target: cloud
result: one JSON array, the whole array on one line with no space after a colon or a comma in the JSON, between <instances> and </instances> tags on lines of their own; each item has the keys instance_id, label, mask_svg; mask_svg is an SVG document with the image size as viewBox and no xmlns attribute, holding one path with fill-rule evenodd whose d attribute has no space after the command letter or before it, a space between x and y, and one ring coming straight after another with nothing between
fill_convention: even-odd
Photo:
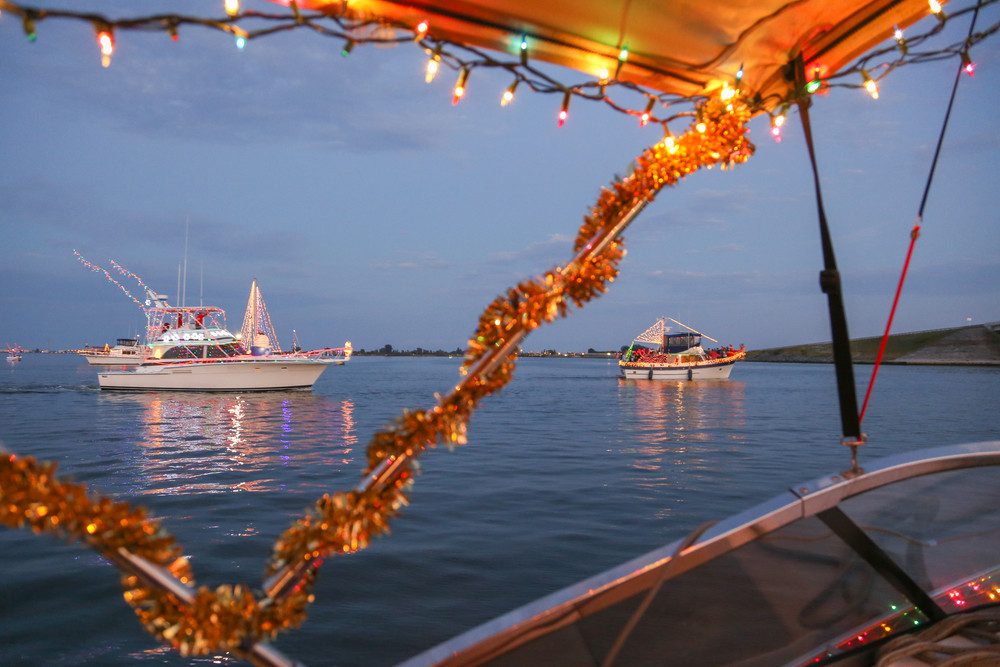
<instances>
[{"instance_id":1,"label":"cloud","mask_svg":"<svg viewBox=\"0 0 1000 667\"><path fill-rule=\"evenodd\" d=\"M451 264L431 253L420 253L406 257L405 259L389 259L376 261L371 263L371 267L376 270L416 271L431 270L439 270L451 268Z\"/></svg>"},{"instance_id":2,"label":"cloud","mask_svg":"<svg viewBox=\"0 0 1000 667\"><path fill-rule=\"evenodd\" d=\"M518 250L495 252L489 256L490 262L501 263L540 259L548 259L554 262L558 262L560 257L569 256L575 236L557 233L550 234L548 238L542 241L536 241Z\"/></svg>"}]
</instances>

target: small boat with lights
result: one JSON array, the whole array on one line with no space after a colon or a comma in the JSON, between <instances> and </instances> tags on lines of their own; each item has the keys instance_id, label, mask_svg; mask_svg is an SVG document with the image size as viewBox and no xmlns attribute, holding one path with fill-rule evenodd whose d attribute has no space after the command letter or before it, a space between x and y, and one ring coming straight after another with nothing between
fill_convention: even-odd
<instances>
[{"instance_id":1,"label":"small boat with lights","mask_svg":"<svg viewBox=\"0 0 1000 667\"><path fill-rule=\"evenodd\" d=\"M138 338L118 338L114 346L105 345L103 349L87 349L80 353L90 365L105 365L109 366L136 365L140 364L145 360L148 349L146 345L140 344Z\"/></svg>"},{"instance_id":2,"label":"small boat with lights","mask_svg":"<svg viewBox=\"0 0 1000 667\"><path fill-rule=\"evenodd\" d=\"M134 369L98 373L99 385L102 390L161 391L255 391L309 389L330 365L343 365L351 356L352 349L350 341L344 347L282 353L265 308L254 281L251 291L251 300L243 330L235 335L226 327L225 310L215 307L179 307L155 306L146 309L148 326L147 337L149 353L146 359ZM247 349L246 340L253 344Z\"/></svg>"},{"instance_id":3,"label":"small boat with lights","mask_svg":"<svg viewBox=\"0 0 1000 667\"><path fill-rule=\"evenodd\" d=\"M21 353L22 351L20 347L15 345L8 348L6 356L6 362L12 365L19 363L22 359Z\"/></svg>"},{"instance_id":4,"label":"small boat with lights","mask_svg":"<svg viewBox=\"0 0 1000 667\"><path fill-rule=\"evenodd\" d=\"M736 362L745 358L746 354L743 346L737 349L727 345L707 350L702 347L702 338L719 345L718 341L674 319L663 317L632 341L628 349L622 353L619 362L622 378L633 380L673 380L728 379ZM681 333L669 333L671 328L665 325L667 319L686 330Z\"/></svg>"}]
</instances>

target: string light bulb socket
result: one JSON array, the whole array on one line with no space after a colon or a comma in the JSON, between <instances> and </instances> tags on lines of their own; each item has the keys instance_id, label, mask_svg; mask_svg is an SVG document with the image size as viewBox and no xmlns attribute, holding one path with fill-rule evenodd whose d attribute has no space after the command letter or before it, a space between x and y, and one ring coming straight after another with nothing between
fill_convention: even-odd
<instances>
[{"instance_id":1,"label":"string light bulb socket","mask_svg":"<svg viewBox=\"0 0 1000 667\"><path fill-rule=\"evenodd\" d=\"M861 71L861 75L863 79L863 86L870 96L876 101L879 97L879 88L878 84L869 74L866 70L862 69Z\"/></svg>"},{"instance_id":2,"label":"string light bulb socket","mask_svg":"<svg viewBox=\"0 0 1000 667\"><path fill-rule=\"evenodd\" d=\"M438 44L430 55L425 68L425 82L429 84L433 82L440 68L441 56L441 44Z\"/></svg>"},{"instance_id":3,"label":"string light bulb socket","mask_svg":"<svg viewBox=\"0 0 1000 667\"><path fill-rule=\"evenodd\" d=\"M942 3L938 0L929 0L928 2L931 13L937 17L940 21L944 22L947 18L943 10Z\"/></svg>"},{"instance_id":4,"label":"string light bulb socket","mask_svg":"<svg viewBox=\"0 0 1000 667\"><path fill-rule=\"evenodd\" d=\"M467 82L469 74L469 69L466 67L461 67L457 81L453 89L453 94L452 105L455 106L460 102L465 95Z\"/></svg>"},{"instance_id":5,"label":"string light bulb socket","mask_svg":"<svg viewBox=\"0 0 1000 667\"><path fill-rule=\"evenodd\" d=\"M502 107L506 107L514 100L516 91L520 81L519 79L515 79L506 89L502 95L500 103Z\"/></svg>"},{"instance_id":6,"label":"string light bulb socket","mask_svg":"<svg viewBox=\"0 0 1000 667\"><path fill-rule=\"evenodd\" d=\"M568 118L569 106L572 94L571 90L567 90L564 94L560 110L558 114L558 118L557 127L562 128Z\"/></svg>"},{"instance_id":7,"label":"string light bulb socket","mask_svg":"<svg viewBox=\"0 0 1000 667\"><path fill-rule=\"evenodd\" d=\"M646 126L650 122L652 112L657 98L651 97L648 102L646 107L644 111L640 117L640 126L642 127Z\"/></svg>"},{"instance_id":8,"label":"string light bulb socket","mask_svg":"<svg viewBox=\"0 0 1000 667\"><path fill-rule=\"evenodd\" d=\"M345 44L340 53L342 57L346 57L350 55L356 44L354 40L348 40Z\"/></svg>"},{"instance_id":9,"label":"string light bulb socket","mask_svg":"<svg viewBox=\"0 0 1000 667\"><path fill-rule=\"evenodd\" d=\"M780 114L777 116L772 116L771 119L770 133L773 139L776 143L780 143L782 139L782 127L784 123L784 114Z\"/></svg>"},{"instance_id":10,"label":"string light bulb socket","mask_svg":"<svg viewBox=\"0 0 1000 667\"><path fill-rule=\"evenodd\" d=\"M35 20L31 12L25 12L22 17L22 26L28 41L34 43L37 39L37 34Z\"/></svg>"},{"instance_id":11,"label":"string light bulb socket","mask_svg":"<svg viewBox=\"0 0 1000 667\"><path fill-rule=\"evenodd\" d=\"M101 54L101 61L102 67L106 68L110 67L111 59L114 53L115 44L112 30L110 26L102 25L95 26L96 38Z\"/></svg>"},{"instance_id":12,"label":"string light bulb socket","mask_svg":"<svg viewBox=\"0 0 1000 667\"><path fill-rule=\"evenodd\" d=\"M976 65L971 59L969 54L967 50L961 52L962 70L971 77L973 77L975 73L975 69Z\"/></svg>"},{"instance_id":13,"label":"string light bulb socket","mask_svg":"<svg viewBox=\"0 0 1000 667\"><path fill-rule=\"evenodd\" d=\"M528 53L528 46L527 35L523 34L519 43L519 51L520 61L522 65L527 65Z\"/></svg>"},{"instance_id":14,"label":"string light bulb socket","mask_svg":"<svg viewBox=\"0 0 1000 667\"><path fill-rule=\"evenodd\" d=\"M902 54L907 54L908 50L908 46L905 39L903 31L898 26L894 26L893 36Z\"/></svg>"},{"instance_id":15,"label":"string light bulb socket","mask_svg":"<svg viewBox=\"0 0 1000 667\"><path fill-rule=\"evenodd\" d=\"M629 49L627 45L623 45L619 52L614 77L616 79L620 78L620 74L624 65L627 61L629 56Z\"/></svg>"},{"instance_id":16,"label":"string light bulb socket","mask_svg":"<svg viewBox=\"0 0 1000 667\"><path fill-rule=\"evenodd\" d=\"M668 125L665 122L663 126L664 130L664 136L662 140L663 145L669 154L673 154L677 152L678 148L676 143L676 139L670 130Z\"/></svg>"}]
</instances>

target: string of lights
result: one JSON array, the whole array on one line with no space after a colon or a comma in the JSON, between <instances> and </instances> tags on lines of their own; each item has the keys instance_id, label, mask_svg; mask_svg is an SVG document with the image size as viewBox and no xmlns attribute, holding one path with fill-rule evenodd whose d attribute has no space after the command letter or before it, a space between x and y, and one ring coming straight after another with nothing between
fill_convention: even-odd
<instances>
[{"instance_id":1,"label":"string of lights","mask_svg":"<svg viewBox=\"0 0 1000 667\"><path fill-rule=\"evenodd\" d=\"M530 56L535 37L521 35L517 58L506 58L473 46L435 38L432 24L425 20L413 25L356 11L345 1L329 13L301 12L294 0L289 1L289 12L278 13L242 10L238 0L223 0L224 19L178 14L161 14L115 19L96 13L41 8L0 0L0 11L19 17L27 39L35 42L39 38L38 25L47 20L74 20L92 24L102 66L109 67L115 52L117 35L126 31L164 32L177 42L183 28L198 27L218 31L232 38L237 49L244 49L251 41L294 30L306 30L342 42L341 55L347 57L360 45L417 45L426 54L425 81L431 84L445 67L457 73L451 101L457 106L465 96L474 71L482 69L507 71L512 80L497 99L504 108L514 101L518 90L557 95L562 99L556 119L560 128L567 122L573 98L599 102L620 113L638 119L640 125L659 124L668 134L670 122L694 115L696 108L707 100L707 95L683 96L663 93L620 78L629 58L628 46L621 47L614 70L602 72L600 78L570 84L561 82L534 63ZM890 72L902 66L960 57L971 76L976 68L970 54L972 47L1000 30L1000 21L958 42L924 50L919 49L941 33L948 22L974 11L975 5L946 14L938 0L928 0L929 11L939 19L927 30L905 37L899 27L885 37L894 43L866 54L850 65L829 73L821 62L807 63L806 70L811 77L805 89L810 94L834 87L862 89L878 100L880 81ZM774 119L785 114L799 91L792 91L786 100L773 96L759 99L747 94L747 102L754 114L766 112ZM1000 0L980 0L979 7L990 6ZM735 85L739 85L743 69L733 73ZM625 99L640 99L641 106L630 105ZM780 139L781 120L778 124L775 138Z\"/></svg>"},{"instance_id":2,"label":"string of lights","mask_svg":"<svg viewBox=\"0 0 1000 667\"><path fill-rule=\"evenodd\" d=\"M136 305L141 309L144 309L144 304L131 293L127 288L111 275L111 273L102 267L86 259L76 250L73 250L74 255L83 266L94 272L103 273L107 281L115 285ZM112 264L120 271L123 270L112 260Z\"/></svg>"}]
</instances>

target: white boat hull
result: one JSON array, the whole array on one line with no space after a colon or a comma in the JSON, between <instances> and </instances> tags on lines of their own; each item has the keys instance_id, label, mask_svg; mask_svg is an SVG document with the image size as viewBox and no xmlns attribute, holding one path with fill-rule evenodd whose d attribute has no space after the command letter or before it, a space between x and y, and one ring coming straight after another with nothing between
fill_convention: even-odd
<instances>
[{"instance_id":1,"label":"white boat hull","mask_svg":"<svg viewBox=\"0 0 1000 667\"><path fill-rule=\"evenodd\" d=\"M630 363L628 366L620 365L622 377L629 380L721 380L728 379L736 362L731 361L722 364L706 365L689 365L681 364L667 365Z\"/></svg>"},{"instance_id":2,"label":"white boat hull","mask_svg":"<svg viewBox=\"0 0 1000 667\"><path fill-rule=\"evenodd\" d=\"M159 391L261 391L311 388L326 368L336 362L332 360L310 359L292 360L253 360L204 363L147 364L130 371L104 372L98 374L100 389L105 390Z\"/></svg>"},{"instance_id":3,"label":"white boat hull","mask_svg":"<svg viewBox=\"0 0 1000 667\"><path fill-rule=\"evenodd\" d=\"M90 365L106 365L110 366L133 365L138 365L144 362L145 358L141 355L118 355L96 354L84 354L82 355Z\"/></svg>"}]
</instances>

